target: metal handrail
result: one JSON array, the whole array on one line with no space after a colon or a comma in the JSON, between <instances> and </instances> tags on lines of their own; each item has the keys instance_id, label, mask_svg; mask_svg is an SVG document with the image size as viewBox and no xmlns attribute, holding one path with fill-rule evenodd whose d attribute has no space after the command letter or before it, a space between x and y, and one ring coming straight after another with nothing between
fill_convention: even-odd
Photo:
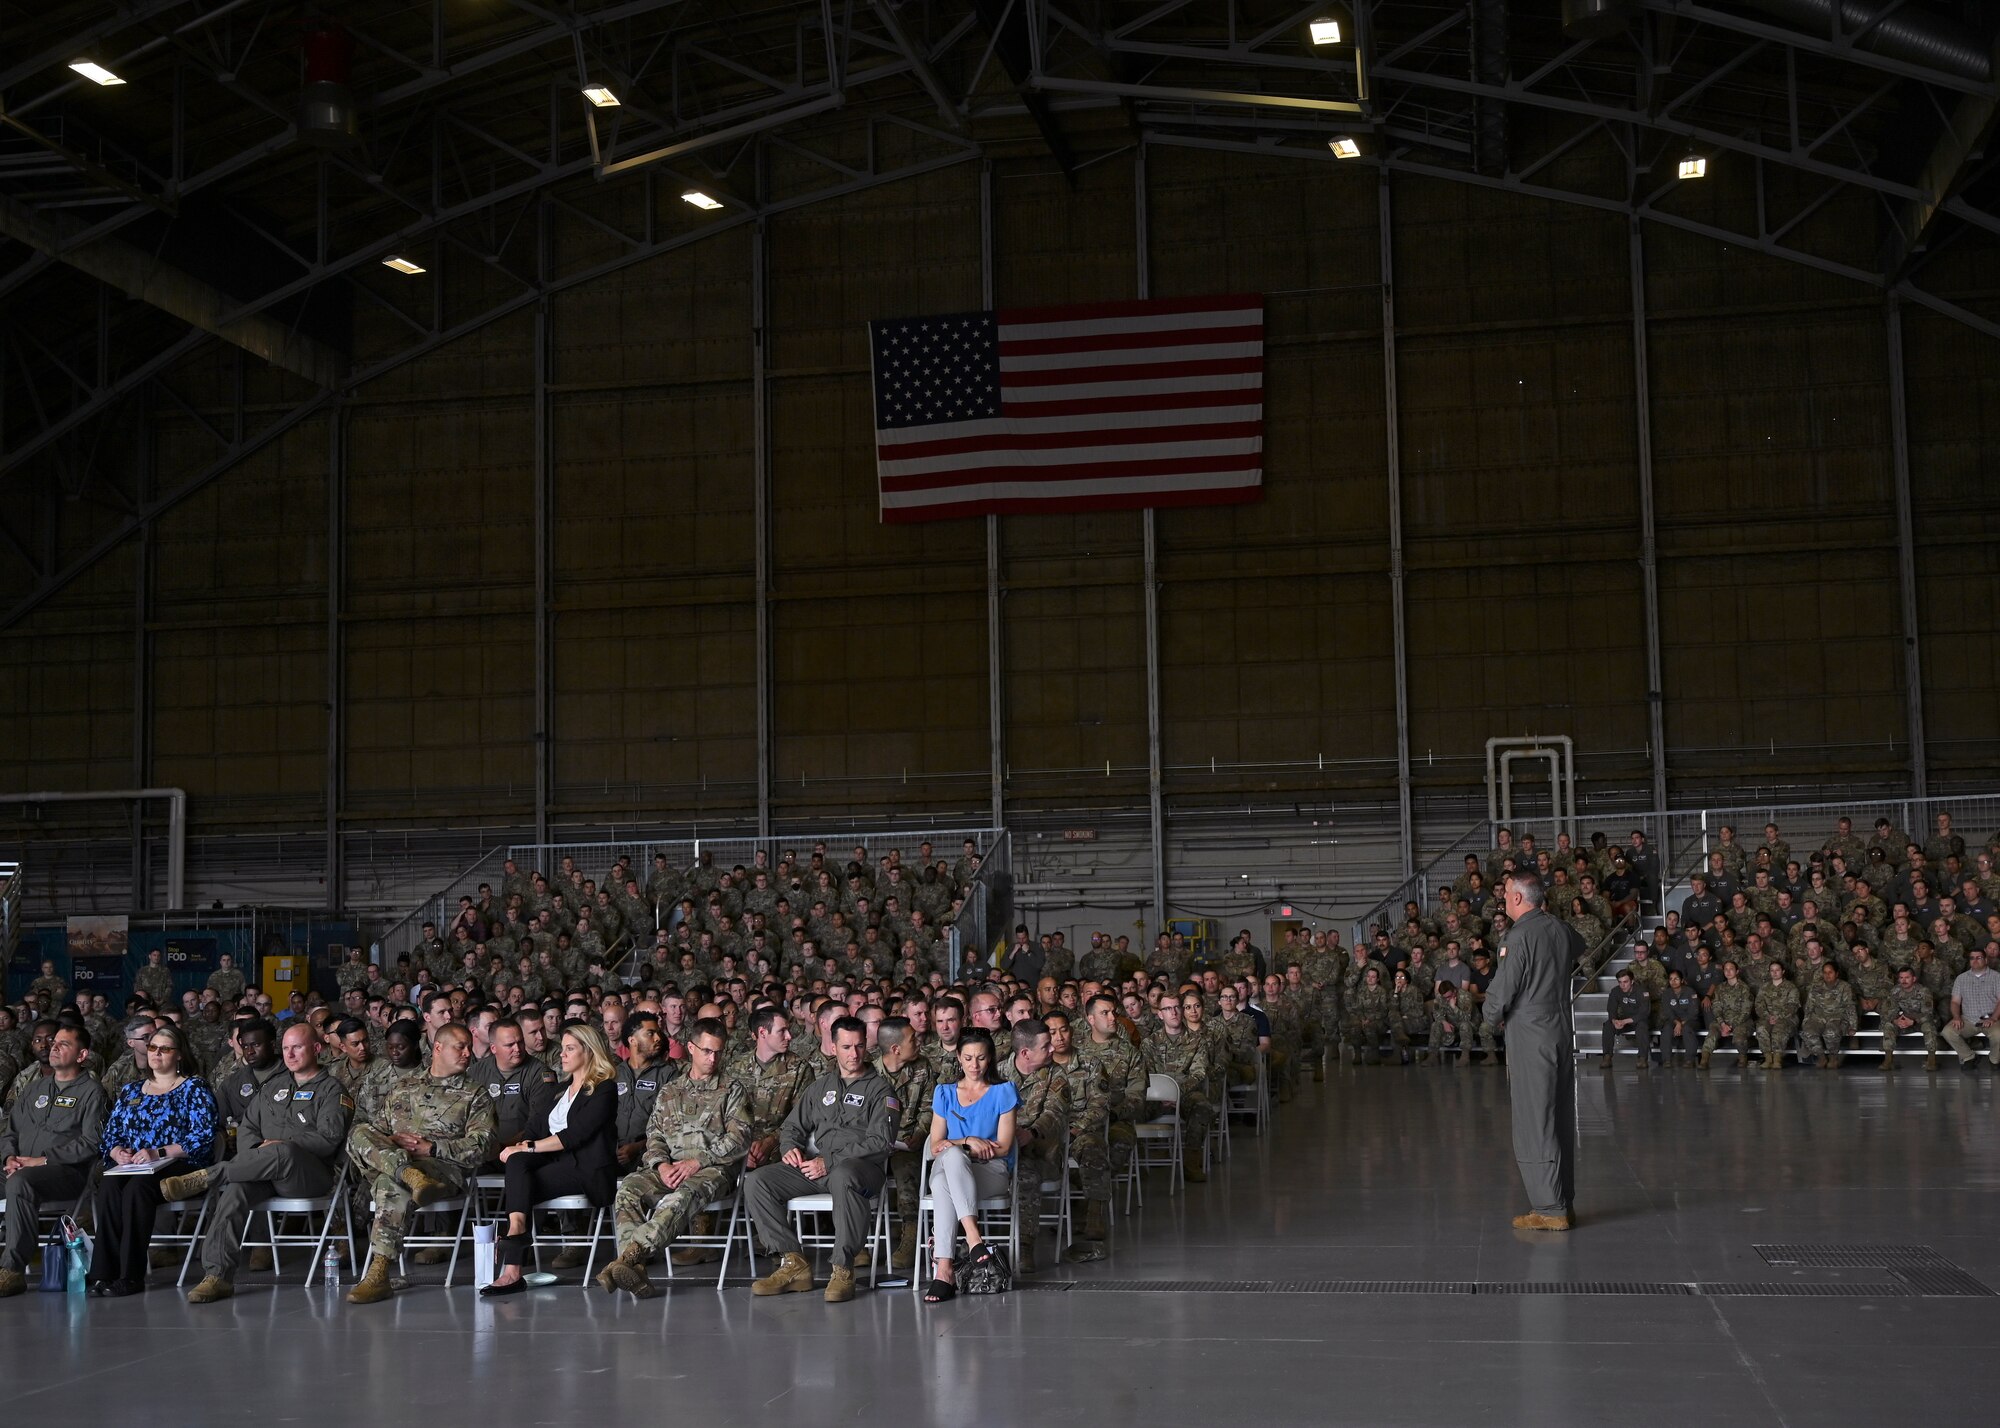
<instances>
[{"instance_id":1,"label":"metal handrail","mask_svg":"<svg viewBox=\"0 0 2000 1428\"><path fill-rule=\"evenodd\" d=\"M1464 832L1420 870L1405 878L1380 900L1355 919L1352 926L1352 945L1365 945L1370 938L1370 927L1391 908L1399 908L1414 895L1421 909L1428 913L1429 894L1435 877L1446 864L1462 863L1464 855L1475 848L1482 854L1490 849L1493 825L1483 819Z\"/></svg>"}]
</instances>

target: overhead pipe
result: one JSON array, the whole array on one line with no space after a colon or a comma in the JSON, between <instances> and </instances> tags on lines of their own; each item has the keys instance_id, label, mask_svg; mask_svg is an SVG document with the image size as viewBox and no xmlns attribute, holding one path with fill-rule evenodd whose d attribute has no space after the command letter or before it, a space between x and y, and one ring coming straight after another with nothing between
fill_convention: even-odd
<instances>
[{"instance_id":1,"label":"overhead pipe","mask_svg":"<svg viewBox=\"0 0 2000 1428\"><path fill-rule=\"evenodd\" d=\"M1893 0L1733 0L1732 8L1754 10L1788 23L1817 38L1832 38L1836 31L1861 47L1885 57L1947 73L1965 79L1984 82L1992 78L1993 62L1991 44L1942 16L1912 9Z\"/></svg>"}]
</instances>

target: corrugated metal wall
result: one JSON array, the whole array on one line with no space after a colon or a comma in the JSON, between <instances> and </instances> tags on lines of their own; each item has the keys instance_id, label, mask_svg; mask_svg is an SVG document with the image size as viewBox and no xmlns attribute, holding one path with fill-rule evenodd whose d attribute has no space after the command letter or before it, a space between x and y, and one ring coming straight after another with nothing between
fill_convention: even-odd
<instances>
[{"instance_id":1,"label":"corrugated metal wall","mask_svg":"<svg viewBox=\"0 0 2000 1428\"><path fill-rule=\"evenodd\" d=\"M1486 737L1526 732L1574 735L1590 786L1645 797L1649 768L1630 271L1624 217L1441 182L1396 178L1394 223L1411 756L1422 789L1476 786ZM1907 783L1908 756L1883 297L1842 280L1662 227L1645 230L1665 723L1674 785ZM1146 160L1151 291L1269 293L1268 484L1262 504L1158 517L1163 757L1172 801L1376 798L1393 786L1396 740L1377 186L1373 172L1157 148ZM753 817L757 782L753 235L742 226L552 299L548 396L553 508L552 816L558 823ZM764 237L769 428L772 816L782 824L910 809L983 811L989 758L984 522L885 527L876 521L865 320L980 305L980 172L970 165L773 218ZM343 816L352 827L531 820L536 766L534 318L521 312L357 392L346 404ZM203 827L320 828L326 786L327 423L313 419L160 520L145 614L152 669L142 727L133 710L137 551L120 549L0 641L0 786L184 785ZM1024 810L1130 808L1147 796L1142 521L1127 513L1001 521L1002 668L1009 795ZM2000 342L1912 310L1906 344L1925 702L1934 782L1994 777L2000 654ZM1002 306L1127 297L1137 292L1135 165L1125 153L1063 177L1014 160L993 169L993 287ZM156 411L151 459L162 489L213 449L192 419ZM222 421L236 363L211 355L176 375L191 404ZM1926 280L1967 293L1990 281L1991 250L1969 240ZM588 226L556 224L559 262L591 260ZM251 377L251 403L283 401L282 379Z\"/></svg>"}]
</instances>

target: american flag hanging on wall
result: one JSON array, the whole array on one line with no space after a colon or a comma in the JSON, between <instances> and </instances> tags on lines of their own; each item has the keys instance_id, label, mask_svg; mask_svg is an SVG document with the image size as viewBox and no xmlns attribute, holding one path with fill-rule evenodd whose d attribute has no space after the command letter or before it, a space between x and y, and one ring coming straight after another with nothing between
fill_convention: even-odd
<instances>
[{"instance_id":1,"label":"american flag hanging on wall","mask_svg":"<svg viewBox=\"0 0 2000 1428\"><path fill-rule=\"evenodd\" d=\"M962 313L869 323L881 520L910 522L971 516L1242 503L1260 499L1262 466L1263 298L1255 294Z\"/></svg>"}]
</instances>

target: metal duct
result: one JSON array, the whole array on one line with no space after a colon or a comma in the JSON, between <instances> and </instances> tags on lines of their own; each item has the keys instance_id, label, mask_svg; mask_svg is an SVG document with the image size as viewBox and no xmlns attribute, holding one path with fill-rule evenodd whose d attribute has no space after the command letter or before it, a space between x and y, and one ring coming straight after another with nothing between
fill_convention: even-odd
<instances>
[{"instance_id":1,"label":"metal duct","mask_svg":"<svg viewBox=\"0 0 2000 1428\"><path fill-rule=\"evenodd\" d=\"M1507 0L1468 0L1468 14L1470 33L1470 79L1485 86L1504 87L1509 81L1509 36ZM1508 111L1504 100L1482 96L1473 100L1472 158L1475 171L1483 175L1496 176L1506 173L1508 153Z\"/></svg>"},{"instance_id":2,"label":"metal duct","mask_svg":"<svg viewBox=\"0 0 2000 1428\"><path fill-rule=\"evenodd\" d=\"M1987 81L1993 75L1990 42L1982 41L1945 17L1875 0L1734 0L1735 8L1759 11L1823 39L1833 33L1836 3L1840 33L1856 36L1855 43L1883 56L1975 81Z\"/></svg>"},{"instance_id":3,"label":"metal duct","mask_svg":"<svg viewBox=\"0 0 2000 1428\"><path fill-rule=\"evenodd\" d=\"M298 125L300 137L307 142L330 146L346 146L358 142L358 113L350 86L353 48L351 35L340 27L327 25L308 30L303 40L304 86L300 103Z\"/></svg>"}]
</instances>

